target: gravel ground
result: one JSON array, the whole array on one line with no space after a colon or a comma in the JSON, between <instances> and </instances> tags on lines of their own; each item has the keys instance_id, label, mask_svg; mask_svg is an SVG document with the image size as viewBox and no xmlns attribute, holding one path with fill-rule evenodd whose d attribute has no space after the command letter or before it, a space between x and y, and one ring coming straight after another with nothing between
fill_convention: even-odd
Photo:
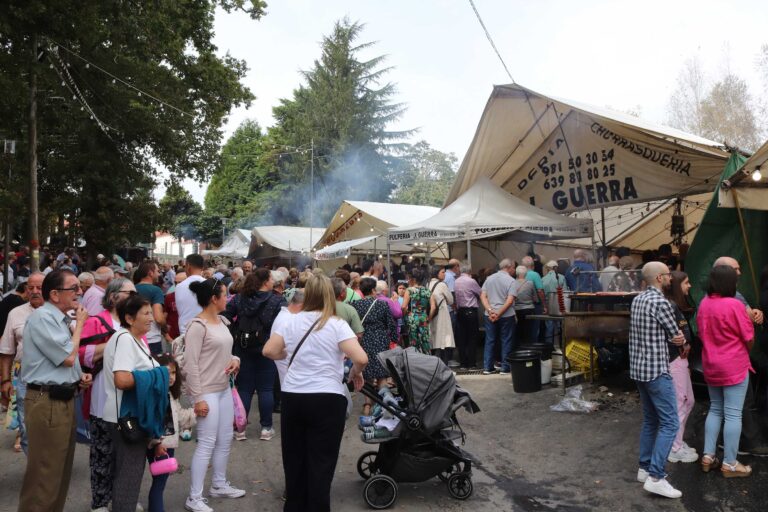
<instances>
[{"instance_id":1,"label":"gravel ground","mask_svg":"<svg viewBox=\"0 0 768 512\"><path fill-rule=\"evenodd\" d=\"M547 387L539 393L515 394L509 377L467 375L458 377L459 384L470 391L482 410L476 416L460 411L459 418L467 435L465 449L480 461L473 469L474 495L467 501L456 501L448 495L446 485L435 479L418 484L401 484L394 510L423 511L468 511L485 510L508 511L708 511L737 512L764 510L768 497L766 482L768 459L742 458L753 465L754 475L748 479L725 480L717 473L703 474L697 464L669 464L670 481L685 493L680 501L648 495L635 480L638 438L641 415L638 396L628 379L616 379L602 388L585 384L586 396L600 403L598 411L588 414L552 412L548 408L560 400L560 389ZM234 444L229 467L229 477L233 484L247 489L246 497L236 500L212 499L209 504L217 511L277 511L282 509L281 493L283 489L279 436L269 442L258 441L258 424L248 429L252 439ZM361 442L355 423L357 415L348 421L333 487L333 511L355 511L367 509L362 497L363 482L355 468L358 456L371 448ZM25 462L24 456L12 452L13 434L3 430L0 434L0 512L16 510ZM90 500L87 447L78 445L66 512L88 512ZM187 469L195 443L187 442L176 453L182 467L180 473L171 477L166 492L166 508L169 512L182 511L189 481ZM700 450L706 404L698 404L689 423L687 442ZM151 480L147 472L142 490L144 500ZM279 415L275 415L276 427L279 433ZM360 397L356 397L356 413L359 409Z\"/></svg>"}]
</instances>

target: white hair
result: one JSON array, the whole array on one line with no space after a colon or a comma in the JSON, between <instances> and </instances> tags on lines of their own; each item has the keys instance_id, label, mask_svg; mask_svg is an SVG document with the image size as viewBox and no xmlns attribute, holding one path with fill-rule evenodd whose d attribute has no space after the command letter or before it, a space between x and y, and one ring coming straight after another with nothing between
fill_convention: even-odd
<instances>
[{"instance_id":1,"label":"white hair","mask_svg":"<svg viewBox=\"0 0 768 512\"><path fill-rule=\"evenodd\" d=\"M376 284L376 288L375 289L377 293L381 293L389 288L387 282L382 280L378 280Z\"/></svg>"},{"instance_id":2,"label":"white hair","mask_svg":"<svg viewBox=\"0 0 768 512\"><path fill-rule=\"evenodd\" d=\"M114 278L114 272L111 268L107 267L100 267L93 273L95 281L101 282L105 282L110 280Z\"/></svg>"},{"instance_id":3,"label":"white hair","mask_svg":"<svg viewBox=\"0 0 768 512\"><path fill-rule=\"evenodd\" d=\"M515 272L516 272L516 276L521 277L525 277L528 271L528 268L524 265L519 265L518 267L517 265Z\"/></svg>"},{"instance_id":4,"label":"white hair","mask_svg":"<svg viewBox=\"0 0 768 512\"><path fill-rule=\"evenodd\" d=\"M93 283L94 281L94 275L89 272L82 272L78 277L80 283L84 283L89 282Z\"/></svg>"},{"instance_id":5,"label":"white hair","mask_svg":"<svg viewBox=\"0 0 768 512\"><path fill-rule=\"evenodd\" d=\"M499 263L499 269L502 270L508 268L512 266L512 261L508 258L503 258Z\"/></svg>"}]
</instances>

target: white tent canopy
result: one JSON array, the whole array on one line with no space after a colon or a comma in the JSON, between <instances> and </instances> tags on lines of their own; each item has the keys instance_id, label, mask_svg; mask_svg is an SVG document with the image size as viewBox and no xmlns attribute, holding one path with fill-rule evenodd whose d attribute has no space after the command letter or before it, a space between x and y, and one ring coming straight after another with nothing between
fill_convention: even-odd
<instances>
[{"instance_id":1,"label":"white tent canopy","mask_svg":"<svg viewBox=\"0 0 768 512\"><path fill-rule=\"evenodd\" d=\"M340 242L350 242L348 249L354 248L359 252L381 251L386 249L386 236L388 228L401 226L426 219L437 213L439 208L427 206L345 200L341 204L324 233L318 239L315 249L320 251L328 247L333 252L331 246ZM404 244L392 245L392 251L408 252L412 249Z\"/></svg>"},{"instance_id":2,"label":"white tent canopy","mask_svg":"<svg viewBox=\"0 0 768 512\"><path fill-rule=\"evenodd\" d=\"M259 245L266 244L282 252L309 253L312 248L312 244L318 240L325 229L319 228L298 227L292 226L255 226L251 232L254 240Z\"/></svg>"},{"instance_id":3,"label":"white tent canopy","mask_svg":"<svg viewBox=\"0 0 768 512\"><path fill-rule=\"evenodd\" d=\"M768 141L745 162L741 169L728 179L718 191L718 207L724 207L735 208L737 200L740 208L763 210L768 210L768 164ZM761 178L755 181L754 177Z\"/></svg>"},{"instance_id":4,"label":"white tent canopy","mask_svg":"<svg viewBox=\"0 0 768 512\"><path fill-rule=\"evenodd\" d=\"M577 219L546 211L531 205L503 190L485 177L481 177L463 194L437 214L422 221L405 226L390 228L388 237L389 243L442 242L504 237L526 240L572 239L592 236L592 221L588 219Z\"/></svg>"},{"instance_id":5,"label":"white tent canopy","mask_svg":"<svg viewBox=\"0 0 768 512\"><path fill-rule=\"evenodd\" d=\"M347 240L330 245L322 249L316 251L314 256L315 260L324 261L343 258L349 256L351 249L369 242L377 237L377 235L357 239Z\"/></svg>"},{"instance_id":6,"label":"white tent canopy","mask_svg":"<svg viewBox=\"0 0 768 512\"><path fill-rule=\"evenodd\" d=\"M445 204L451 204L483 175L512 194L546 210L564 213L587 209L596 220L595 211L602 207L635 203L712 191L729 155L721 144L673 129L652 124L630 115L546 96L515 84L495 86L487 103L473 140L461 165L457 178Z\"/></svg>"},{"instance_id":7,"label":"white tent canopy","mask_svg":"<svg viewBox=\"0 0 768 512\"><path fill-rule=\"evenodd\" d=\"M218 256L239 259L247 258L249 251L251 239L251 231L244 229L234 229L218 249L210 250L203 250L201 254L205 255Z\"/></svg>"}]
</instances>

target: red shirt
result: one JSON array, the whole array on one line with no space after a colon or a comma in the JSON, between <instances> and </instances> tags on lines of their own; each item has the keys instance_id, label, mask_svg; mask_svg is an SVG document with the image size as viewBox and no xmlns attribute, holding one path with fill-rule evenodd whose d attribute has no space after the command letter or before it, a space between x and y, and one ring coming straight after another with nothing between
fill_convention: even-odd
<instances>
[{"instance_id":1,"label":"red shirt","mask_svg":"<svg viewBox=\"0 0 768 512\"><path fill-rule=\"evenodd\" d=\"M704 298L699 307L697 315L697 323L700 337L703 343L703 366L705 381L712 386L728 386L741 383L749 371L754 371L750 363L747 343L754 338L754 327L747 314L744 304L734 298L712 295Z\"/></svg>"},{"instance_id":2,"label":"red shirt","mask_svg":"<svg viewBox=\"0 0 768 512\"><path fill-rule=\"evenodd\" d=\"M175 292L173 292L164 296L164 307L167 314L166 321L169 336L173 339L177 338L180 334L178 326L178 312L175 300Z\"/></svg>"}]
</instances>

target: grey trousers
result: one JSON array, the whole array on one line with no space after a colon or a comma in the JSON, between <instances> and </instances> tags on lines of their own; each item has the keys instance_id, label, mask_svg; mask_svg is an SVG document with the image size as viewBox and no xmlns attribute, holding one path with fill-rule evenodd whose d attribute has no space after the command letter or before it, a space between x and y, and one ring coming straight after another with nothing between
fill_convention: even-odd
<instances>
[{"instance_id":1,"label":"grey trousers","mask_svg":"<svg viewBox=\"0 0 768 512\"><path fill-rule=\"evenodd\" d=\"M141 485L146 462L147 443L142 442L131 444L125 442L117 428L117 424L109 423L115 455L114 479L112 489L112 512L135 512L140 495Z\"/></svg>"}]
</instances>

